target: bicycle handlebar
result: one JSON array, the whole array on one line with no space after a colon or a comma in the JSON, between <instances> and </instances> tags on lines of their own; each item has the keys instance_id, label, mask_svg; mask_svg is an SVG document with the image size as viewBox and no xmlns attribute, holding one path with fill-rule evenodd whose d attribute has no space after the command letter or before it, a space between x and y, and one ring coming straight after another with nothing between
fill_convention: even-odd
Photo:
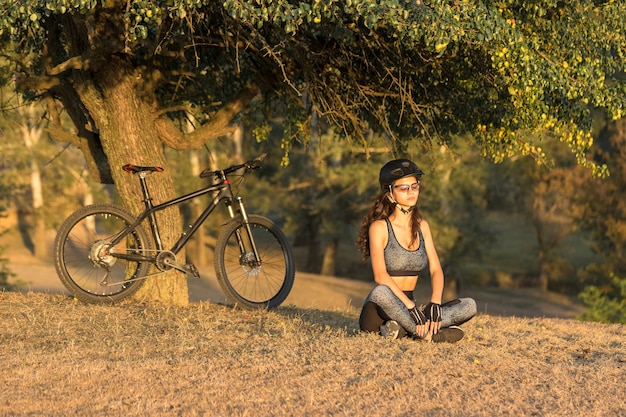
<instances>
[{"instance_id":1,"label":"bicycle handlebar","mask_svg":"<svg viewBox=\"0 0 626 417\"><path fill-rule=\"evenodd\" d=\"M207 178L213 176L219 177L222 175L227 175L240 169L245 168L246 172L252 170L260 168L262 161L267 157L267 152L265 152L253 159L245 162L243 164L233 165L225 169L221 170L212 171L207 168L200 173L199 178Z\"/></svg>"}]
</instances>

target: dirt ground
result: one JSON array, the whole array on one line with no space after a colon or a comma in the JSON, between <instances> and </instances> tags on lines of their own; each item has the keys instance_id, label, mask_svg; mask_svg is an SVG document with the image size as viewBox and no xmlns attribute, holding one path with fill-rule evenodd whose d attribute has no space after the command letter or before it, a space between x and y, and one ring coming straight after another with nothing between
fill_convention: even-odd
<instances>
[{"instance_id":1,"label":"dirt ground","mask_svg":"<svg viewBox=\"0 0 626 417\"><path fill-rule=\"evenodd\" d=\"M476 300L479 313L504 316L574 318L583 311L583 307L570 298L560 294L543 292L535 289L503 289L491 288L462 288L459 297L471 297ZM350 308L360 308L373 284L355 280L311 274L297 271L293 289L283 305L332 311ZM27 292L31 291L51 294L68 293L58 278L52 262L48 262L37 259L24 245L16 232L12 231L0 237L0 246L6 246L4 257L9 259L9 268L15 275L8 282L18 284L20 291ZM201 279L188 278L190 302L206 301L222 304L229 303L219 287L213 271L201 271ZM427 296L429 289L427 283L420 283L415 293L418 301ZM49 236L52 241L54 236Z\"/></svg>"}]
</instances>

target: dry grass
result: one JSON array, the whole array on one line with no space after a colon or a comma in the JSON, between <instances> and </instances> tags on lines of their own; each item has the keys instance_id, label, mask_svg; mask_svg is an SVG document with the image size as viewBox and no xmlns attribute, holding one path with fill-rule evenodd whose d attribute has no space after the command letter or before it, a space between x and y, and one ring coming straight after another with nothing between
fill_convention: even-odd
<instances>
[{"instance_id":1,"label":"dry grass","mask_svg":"<svg viewBox=\"0 0 626 417\"><path fill-rule=\"evenodd\" d=\"M399 416L522 416L601 416L626 415L626 327L553 319L506 318L480 315L464 326L469 336L458 344L428 344L405 340L393 341L356 332L357 311L321 311L288 307L269 312L248 312L208 303L196 303L186 308L127 303L114 306L85 305L63 296L0 292L0 416L50 415L206 416L307 416L364 415Z\"/></svg>"}]
</instances>

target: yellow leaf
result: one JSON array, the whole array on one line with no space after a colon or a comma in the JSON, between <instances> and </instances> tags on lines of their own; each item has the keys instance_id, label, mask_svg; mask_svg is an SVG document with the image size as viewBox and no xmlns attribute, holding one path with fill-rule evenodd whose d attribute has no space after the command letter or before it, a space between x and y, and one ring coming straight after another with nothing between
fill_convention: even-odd
<instances>
[{"instance_id":1,"label":"yellow leaf","mask_svg":"<svg viewBox=\"0 0 626 417\"><path fill-rule=\"evenodd\" d=\"M436 52L440 52L444 50L447 46L448 45L448 41L440 41L435 44L435 48Z\"/></svg>"}]
</instances>

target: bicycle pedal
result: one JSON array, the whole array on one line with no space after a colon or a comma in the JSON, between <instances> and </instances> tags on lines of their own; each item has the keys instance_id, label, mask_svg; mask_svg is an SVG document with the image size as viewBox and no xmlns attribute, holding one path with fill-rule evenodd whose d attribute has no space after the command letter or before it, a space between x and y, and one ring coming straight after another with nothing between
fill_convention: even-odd
<instances>
[{"instance_id":1,"label":"bicycle pedal","mask_svg":"<svg viewBox=\"0 0 626 417\"><path fill-rule=\"evenodd\" d=\"M194 264L188 264L184 266L186 271L192 275L193 275L194 278L199 279L200 279L200 274L197 268Z\"/></svg>"},{"instance_id":2,"label":"bicycle pedal","mask_svg":"<svg viewBox=\"0 0 626 417\"><path fill-rule=\"evenodd\" d=\"M171 262L169 265L174 268L184 273L193 275L195 279L196 278L198 279L200 278L200 274L198 270L194 264L182 264L175 262Z\"/></svg>"}]
</instances>

